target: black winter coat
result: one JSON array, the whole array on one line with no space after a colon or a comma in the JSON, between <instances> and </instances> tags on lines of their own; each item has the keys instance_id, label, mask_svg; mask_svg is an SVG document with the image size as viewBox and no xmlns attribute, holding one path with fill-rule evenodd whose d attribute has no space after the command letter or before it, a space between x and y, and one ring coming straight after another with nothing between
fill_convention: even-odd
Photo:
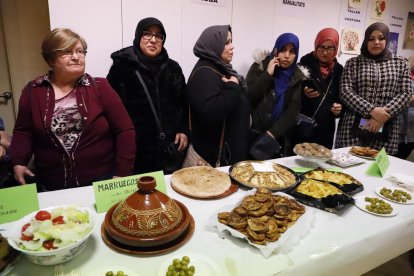
<instances>
[{"instance_id":1,"label":"black winter coat","mask_svg":"<svg viewBox=\"0 0 414 276\"><path fill-rule=\"evenodd\" d=\"M305 95L302 88L302 102L301 113L306 115L312 117L326 92L330 82L331 84L327 95L316 115L315 118L317 125L313 132L311 137L305 140L307 142L312 142L320 144L330 149L333 147L333 143L335 128L335 115L330 110L334 102L342 104L339 98L339 86L343 68L344 67L335 60L335 62L332 73L330 73L326 79L322 77L318 60L314 57L312 52L311 52L301 58L299 65L308 69L310 73L310 78L314 80L318 86L318 88L320 95L316 98L310 98ZM298 139L294 142L300 143L305 142L304 138L298 137L294 137Z\"/></svg>"},{"instance_id":2,"label":"black winter coat","mask_svg":"<svg viewBox=\"0 0 414 276\"><path fill-rule=\"evenodd\" d=\"M178 63L168 57L162 65L160 70L157 75L150 71L138 58L132 46L120 50L112 54L113 63L107 76L108 81L121 98L133 122L136 132L136 157L134 173L142 173L151 171L162 170L162 151L164 144L159 138L159 133L154 116L151 109L142 85L135 73L135 69L139 71L148 89L162 125L163 130L166 135L167 141L174 141L176 133L183 133L188 134L188 105L185 94L185 79L181 68Z\"/></svg>"},{"instance_id":3,"label":"black winter coat","mask_svg":"<svg viewBox=\"0 0 414 276\"><path fill-rule=\"evenodd\" d=\"M270 61L270 57L266 57L262 60L256 60L251 66L246 77L248 88L248 97L253 110L252 114L253 122L252 128L259 133L264 133L269 130L278 141L282 147L281 156L287 156L292 155L292 150L293 146L291 142L291 134L296 122L296 117L299 113L301 101L301 81L304 77L301 71L296 67L294 72L290 80L288 88L285 95L282 115L276 120L272 119L272 113L276 97L275 93L273 77L269 75L266 69Z\"/></svg>"},{"instance_id":4,"label":"black winter coat","mask_svg":"<svg viewBox=\"0 0 414 276\"><path fill-rule=\"evenodd\" d=\"M214 167L218 157L220 139L223 123L225 121L224 143L223 152L221 160L221 166L233 164L248 159L248 141L250 118L250 107L244 90L241 85L238 85L234 82L223 82L222 77L225 74L211 62L207 60L200 59L196 64L188 81L187 89L187 93L191 106L192 135L191 139L195 150L200 155Z\"/></svg>"}]
</instances>

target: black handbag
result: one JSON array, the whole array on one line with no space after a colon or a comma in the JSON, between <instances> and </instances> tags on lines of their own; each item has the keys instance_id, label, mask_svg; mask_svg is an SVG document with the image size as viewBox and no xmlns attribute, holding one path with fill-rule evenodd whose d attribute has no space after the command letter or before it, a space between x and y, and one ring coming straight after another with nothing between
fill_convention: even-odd
<instances>
[{"instance_id":1,"label":"black handbag","mask_svg":"<svg viewBox=\"0 0 414 276\"><path fill-rule=\"evenodd\" d=\"M266 160L281 157L281 146L278 141L268 135L268 134L264 133L260 134L251 147L249 152L252 158L256 160Z\"/></svg>"},{"instance_id":2,"label":"black handbag","mask_svg":"<svg viewBox=\"0 0 414 276\"><path fill-rule=\"evenodd\" d=\"M136 74L142 86L147 97L149 103L156 122L159 133L158 137L162 148L162 152L161 161L163 170L165 174L170 174L179 169L181 169L186 155L186 150L181 151L177 150L179 145L172 141L167 141L165 133L163 130L157 113L155 107L149 94L148 89L141 75L138 70L135 70L135 74Z\"/></svg>"},{"instance_id":3,"label":"black handbag","mask_svg":"<svg viewBox=\"0 0 414 276\"><path fill-rule=\"evenodd\" d=\"M296 133L302 138L307 138L311 137L313 132L317 125L316 121L315 120L313 115L313 117L309 117L303 114L298 114L296 118Z\"/></svg>"}]
</instances>

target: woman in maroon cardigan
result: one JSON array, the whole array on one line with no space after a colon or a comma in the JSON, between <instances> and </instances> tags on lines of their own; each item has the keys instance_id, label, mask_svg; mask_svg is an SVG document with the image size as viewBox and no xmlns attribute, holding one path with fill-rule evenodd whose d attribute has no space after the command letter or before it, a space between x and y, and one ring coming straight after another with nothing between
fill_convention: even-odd
<instances>
[{"instance_id":1,"label":"woman in maroon cardigan","mask_svg":"<svg viewBox=\"0 0 414 276\"><path fill-rule=\"evenodd\" d=\"M45 38L42 44L42 55L52 70L46 75L33 80L24 88L19 103L19 110L13 134L11 149L12 163L16 180L22 184L26 183L25 177L34 175L27 165L34 153L35 180L40 191L55 190L89 185L93 182L113 177L126 176L132 173L135 151L135 132L131 121L119 97L104 78L93 78L85 73L85 58L87 46L85 40L71 30L58 28L51 31Z\"/></svg>"}]
</instances>

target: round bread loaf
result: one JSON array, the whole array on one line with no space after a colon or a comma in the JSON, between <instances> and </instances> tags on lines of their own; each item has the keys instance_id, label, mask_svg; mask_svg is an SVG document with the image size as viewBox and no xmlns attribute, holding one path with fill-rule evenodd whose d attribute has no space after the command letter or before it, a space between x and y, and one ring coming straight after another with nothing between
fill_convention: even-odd
<instances>
[{"instance_id":1,"label":"round bread loaf","mask_svg":"<svg viewBox=\"0 0 414 276\"><path fill-rule=\"evenodd\" d=\"M205 166L197 166L195 167L184 168L174 172L171 176L170 181L172 186L176 191L189 196L201 198L206 198L220 195L224 193L230 189L231 183L230 177L227 173L223 172L211 167Z\"/></svg>"}]
</instances>

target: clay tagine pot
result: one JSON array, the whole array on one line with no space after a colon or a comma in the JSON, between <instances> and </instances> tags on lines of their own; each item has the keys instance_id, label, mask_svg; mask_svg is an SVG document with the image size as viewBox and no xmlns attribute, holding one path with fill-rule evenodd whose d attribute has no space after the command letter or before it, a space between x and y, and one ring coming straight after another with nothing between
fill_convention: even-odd
<instances>
[{"instance_id":1,"label":"clay tagine pot","mask_svg":"<svg viewBox=\"0 0 414 276\"><path fill-rule=\"evenodd\" d=\"M106 230L109 236L118 242L127 246L144 247L150 247L162 245L172 241L177 238L186 231L189 225L191 215L189 213L187 208L181 203L156 190L156 182L154 177L148 176L143 176L138 181L138 190L132 194L126 199L112 206L106 214L105 221Z\"/></svg>"}]
</instances>

